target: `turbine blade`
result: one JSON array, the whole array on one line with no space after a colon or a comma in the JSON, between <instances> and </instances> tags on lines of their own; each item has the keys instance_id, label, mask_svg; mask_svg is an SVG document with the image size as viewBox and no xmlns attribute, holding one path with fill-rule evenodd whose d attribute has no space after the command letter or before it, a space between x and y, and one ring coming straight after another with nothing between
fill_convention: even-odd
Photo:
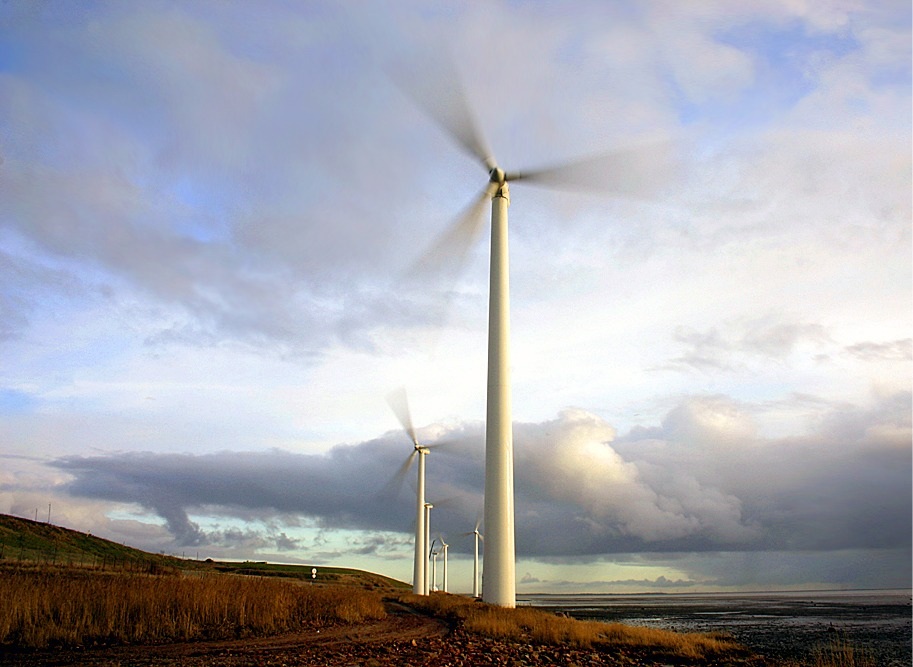
<instances>
[{"instance_id":1,"label":"turbine blade","mask_svg":"<svg viewBox=\"0 0 913 667\"><path fill-rule=\"evenodd\" d=\"M486 140L480 131L462 85L461 78L450 56L443 49L438 49L430 61L428 57L423 58L420 72L412 64L419 60L412 59L408 65L402 63L391 68L390 77L400 90L421 109L460 147L471 156L480 161L488 172L497 165Z\"/></svg>"},{"instance_id":2,"label":"turbine blade","mask_svg":"<svg viewBox=\"0 0 913 667\"><path fill-rule=\"evenodd\" d=\"M544 187L580 191L593 191L636 198L648 198L670 183L679 172L676 168L677 160L672 142L663 141L592 155L578 160L531 170L525 170L507 174L507 181L521 181Z\"/></svg>"},{"instance_id":3,"label":"turbine blade","mask_svg":"<svg viewBox=\"0 0 913 667\"><path fill-rule=\"evenodd\" d=\"M418 444L410 413L405 387L399 387L388 394L387 401L402 427L407 434L414 445L418 446Z\"/></svg>"},{"instance_id":4,"label":"turbine blade","mask_svg":"<svg viewBox=\"0 0 913 667\"><path fill-rule=\"evenodd\" d=\"M393 476L384 486L378 496L383 499L393 499L398 497L403 485L404 481L413 461L417 455L417 451L413 450Z\"/></svg>"},{"instance_id":5,"label":"turbine blade","mask_svg":"<svg viewBox=\"0 0 913 667\"><path fill-rule=\"evenodd\" d=\"M463 443L457 439L445 439L422 445L431 450L448 454L456 454L458 449L466 449L459 446Z\"/></svg>"},{"instance_id":6,"label":"turbine blade","mask_svg":"<svg viewBox=\"0 0 913 667\"><path fill-rule=\"evenodd\" d=\"M490 187L481 193L469 206L464 209L444 231L412 265L405 274L410 279L425 279L433 276L437 276L450 282L455 281L457 275L463 268L469 251L484 226L484 207L493 194Z\"/></svg>"},{"instance_id":7,"label":"turbine blade","mask_svg":"<svg viewBox=\"0 0 913 667\"><path fill-rule=\"evenodd\" d=\"M437 499L433 501L426 499L429 502L431 502L434 508L438 509L457 506L456 505L460 502L461 498L460 496L451 496L441 499Z\"/></svg>"}]
</instances>

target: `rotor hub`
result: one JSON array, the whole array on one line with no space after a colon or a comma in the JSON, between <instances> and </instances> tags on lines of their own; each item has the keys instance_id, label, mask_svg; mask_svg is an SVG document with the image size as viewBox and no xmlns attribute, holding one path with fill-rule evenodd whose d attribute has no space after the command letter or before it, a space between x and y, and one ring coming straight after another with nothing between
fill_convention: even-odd
<instances>
[{"instance_id":1,"label":"rotor hub","mask_svg":"<svg viewBox=\"0 0 913 667\"><path fill-rule=\"evenodd\" d=\"M502 185L506 182L506 175L504 170L499 167L495 166L489 171L490 182L495 184Z\"/></svg>"}]
</instances>

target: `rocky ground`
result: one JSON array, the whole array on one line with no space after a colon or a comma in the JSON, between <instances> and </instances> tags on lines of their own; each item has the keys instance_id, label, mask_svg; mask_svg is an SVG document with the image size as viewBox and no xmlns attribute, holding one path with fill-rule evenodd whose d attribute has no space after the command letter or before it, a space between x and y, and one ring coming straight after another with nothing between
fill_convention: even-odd
<instances>
[{"instance_id":1,"label":"rocky ground","mask_svg":"<svg viewBox=\"0 0 913 667\"><path fill-rule=\"evenodd\" d=\"M216 667L280 666L380 667L432 665L436 667L464 667L558 665L565 667L629 666L668 665L674 662L667 657L634 652L603 651L562 646L538 646L526 643L499 641L465 633L461 629L449 627L444 621L419 614L396 602L388 602L388 616L383 620L355 625L340 625L270 637L224 641L183 643L157 646L129 646L0 653L0 664L19 667L86 665L96 667L136 667L159 666ZM765 663L746 652L700 665L759 667Z\"/></svg>"}]
</instances>

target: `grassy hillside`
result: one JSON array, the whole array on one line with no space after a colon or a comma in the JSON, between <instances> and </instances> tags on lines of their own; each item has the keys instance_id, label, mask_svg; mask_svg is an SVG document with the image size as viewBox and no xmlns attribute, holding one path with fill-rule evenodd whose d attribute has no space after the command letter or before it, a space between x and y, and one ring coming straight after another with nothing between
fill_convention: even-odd
<instances>
[{"instance_id":1,"label":"grassy hillside","mask_svg":"<svg viewBox=\"0 0 913 667\"><path fill-rule=\"evenodd\" d=\"M369 588L409 588L405 583L381 575L352 569L305 565L276 564L263 562L239 562L199 561L149 553L88 534L41 522L0 514L0 563L8 565L31 563L40 563L138 571L205 570L244 575L271 576L311 580L312 567L318 568L316 582L354 585Z\"/></svg>"},{"instance_id":2,"label":"grassy hillside","mask_svg":"<svg viewBox=\"0 0 913 667\"><path fill-rule=\"evenodd\" d=\"M364 571L346 568L304 565L283 564L246 561L248 562L215 562L202 564L212 567L218 571L263 576L289 577L305 580L312 580L312 567L317 568L317 575L313 580L320 583L330 583L356 585L371 588L393 588L406 590L412 588L403 582L381 575Z\"/></svg>"},{"instance_id":3,"label":"grassy hillside","mask_svg":"<svg viewBox=\"0 0 913 667\"><path fill-rule=\"evenodd\" d=\"M152 554L88 534L49 524L12 516L0 514L0 562L33 562L106 567L124 567L142 564L164 567L176 567L181 561L177 558Z\"/></svg>"}]
</instances>

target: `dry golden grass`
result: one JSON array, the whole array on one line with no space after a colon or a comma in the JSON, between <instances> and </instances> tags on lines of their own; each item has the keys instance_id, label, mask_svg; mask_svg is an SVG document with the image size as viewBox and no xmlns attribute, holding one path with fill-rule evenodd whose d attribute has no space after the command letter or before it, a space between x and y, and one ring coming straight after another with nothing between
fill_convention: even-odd
<instances>
[{"instance_id":1,"label":"dry golden grass","mask_svg":"<svg viewBox=\"0 0 913 667\"><path fill-rule=\"evenodd\" d=\"M407 594L402 600L413 606L454 620L462 624L466 630L499 639L530 641L543 644L563 644L581 647L606 646L645 649L684 658L697 659L737 650L741 647L724 634L683 633L611 623L584 621L558 616L543 610L532 608L505 609L488 605L466 598L450 595L415 596Z\"/></svg>"},{"instance_id":2,"label":"dry golden grass","mask_svg":"<svg viewBox=\"0 0 913 667\"><path fill-rule=\"evenodd\" d=\"M841 638L837 638L831 645L822 650L817 651L814 655L810 667L876 667L876 662L862 650L857 649Z\"/></svg>"},{"instance_id":3,"label":"dry golden grass","mask_svg":"<svg viewBox=\"0 0 913 667\"><path fill-rule=\"evenodd\" d=\"M777 667L877 667L877 662L863 650L854 647L842 638L836 638L830 645L813 651L808 658L801 660L787 660Z\"/></svg>"},{"instance_id":4,"label":"dry golden grass","mask_svg":"<svg viewBox=\"0 0 913 667\"><path fill-rule=\"evenodd\" d=\"M184 640L225 638L274 634L309 625L321 625L333 622L355 622L385 616L380 594L356 588L315 586L280 580L223 575L191 576L171 575L157 576L123 573L97 573L75 570L46 570L6 571L0 581L0 644L39 647L62 644L123 643L159 643Z\"/></svg>"}]
</instances>

